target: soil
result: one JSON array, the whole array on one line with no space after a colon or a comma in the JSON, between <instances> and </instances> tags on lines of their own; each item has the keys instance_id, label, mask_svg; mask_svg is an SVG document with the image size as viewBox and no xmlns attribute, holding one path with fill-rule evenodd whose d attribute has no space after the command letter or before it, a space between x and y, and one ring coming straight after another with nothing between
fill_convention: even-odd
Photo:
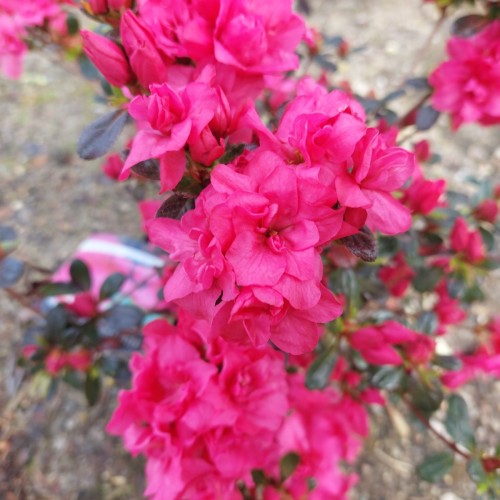
<instances>
[{"instance_id":1,"label":"soil","mask_svg":"<svg viewBox=\"0 0 500 500\"><path fill-rule=\"evenodd\" d=\"M76 141L83 127L106 110L94 98L97 88L82 79L70 63L61 64L57 54L47 51L29 55L23 77L17 82L0 80L0 223L8 223L17 229L21 244L18 252L24 259L52 268L70 256L80 242L94 231L106 231L133 236L140 236L139 220L129 189L104 178L97 162L84 162L75 155ZM106 387L103 403L89 410L82 396L71 389L63 387L48 400L43 396L44 388L40 380L29 380L14 363L23 328L31 315L0 292L0 499L88 500L141 499L143 489L143 461L129 457L122 449L120 442L105 433L104 428L115 404L116 388ZM432 5L422 5L421 0L313 0L310 24L329 35L341 35L349 42L352 52L348 59L339 63L333 82L349 81L356 92L364 95L373 90L378 97L386 95L408 76L420 76L443 57L443 42L451 26L447 22L431 45L423 63L415 64L416 56L437 17ZM370 438L356 468L361 479L351 494L351 499L382 500L430 499L451 500L468 500L476 497L462 461L458 460L451 473L435 486L419 481L414 472L414 465L431 451L442 451L441 444L417 427L404 425L399 409L390 405L387 410L374 410ZM500 182L500 151L498 127L485 130L469 125L453 135L449 131L445 117L441 117L438 125L431 132L412 137L409 143L429 137L434 151L442 156L442 162L432 167L428 175L446 178L450 186L462 186L468 174ZM497 417L500 409L499 382L483 381L467 388L463 393L469 403L479 442L483 447L494 446L500 436L500 422ZM487 277L487 286L493 294L498 290L498 272ZM494 304L487 304L474 311L480 319ZM467 337L467 325L457 335Z\"/></svg>"}]
</instances>

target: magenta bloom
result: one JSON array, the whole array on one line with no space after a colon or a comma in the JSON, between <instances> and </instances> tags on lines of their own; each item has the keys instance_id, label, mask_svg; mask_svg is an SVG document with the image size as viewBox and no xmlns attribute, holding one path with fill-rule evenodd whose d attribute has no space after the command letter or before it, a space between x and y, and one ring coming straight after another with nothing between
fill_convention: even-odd
<instances>
[{"instance_id":1,"label":"magenta bloom","mask_svg":"<svg viewBox=\"0 0 500 500\"><path fill-rule=\"evenodd\" d=\"M196 208L178 221L159 219L150 224L148 233L151 240L169 253L172 259L180 263L165 287L165 299L176 302L193 314L211 320L216 318L218 332L241 342L247 337L256 345L271 341L283 350L296 354L312 350L317 342L320 332L319 325L338 317L342 310L340 302L321 285L322 275L321 248L336 236L342 224L342 212L332 208L336 200L334 193L288 164L279 156L270 152L257 150L239 159L236 165L219 165L212 171L211 184L196 200Z\"/></svg>"},{"instance_id":2,"label":"magenta bloom","mask_svg":"<svg viewBox=\"0 0 500 500\"><path fill-rule=\"evenodd\" d=\"M416 343L420 336L417 332L410 330L399 323L394 321L388 321L379 326L371 326L360 329L350 336L349 340L352 346L359 351L365 360L370 363L378 365L400 365L402 362L401 354L392 346L412 343L420 349L420 345ZM422 355L415 358L421 359Z\"/></svg>"},{"instance_id":3,"label":"magenta bloom","mask_svg":"<svg viewBox=\"0 0 500 500\"><path fill-rule=\"evenodd\" d=\"M132 389L119 394L119 405L107 427L108 432L122 436L126 447L133 454L143 453L148 460L146 471L148 482L146 494L156 499L165 498L164 494L167 490L170 498L236 498L236 481L251 482L250 470L257 467L266 467L274 457L272 448L289 407L287 382L283 356L267 347L259 348L228 345L219 338L216 345L204 344L199 333L206 331L206 324L189 322L188 316L180 313L177 328L162 320L157 320L144 327L145 355L135 354L130 364L133 375Z\"/></svg>"},{"instance_id":4,"label":"magenta bloom","mask_svg":"<svg viewBox=\"0 0 500 500\"><path fill-rule=\"evenodd\" d=\"M237 68L243 72L254 74L261 74L283 72L294 69L298 66L298 58L294 51L304 35L305 29L303 20L292 12L292 2L288 0L278 2L238 0L220 0L220 8L214 33L214 47L215 59L219 62Z\"/></svg>"},{"instance_id":5,"label":"magenta bloom","mask_svg":"<svg viewBox=\"0 0 500 500\"><path fill-rule=\"evenodd\" d=\"M133 99L129 106L129 112L138 123L139 130L135 137L121 175L122 179L127 177L129 169L134 165L147 159L160 158L160 176L162 192L174 188L181 179L184 174L186 163L184 148L186 144L198 141L203 130L213 118L217 107L217 96L214 90L204 83L194 81L181 90L177 91L168 84L150 86L151 96L139 96Z\"/></svg>"},{"instance_id":6,"label":"magenta bloom","mask_svg":"<svg viewBox=\"0 0 500 500\"><path fill-rule=\"evenodd\" d=\"M466 220L461 217L457 218L450 234L450 243L451 249L463 256L466 261L472 264L477 263L485 259L486 253L485 247L480 232L474 229L469 230Z\"/></svg>"},{"instance_id":7,"label":"magenta bloom","mask_svg":"<svg viewBox=\"0 0 500 500\"><path fill-rule=\"evenodd\" d=\"M430 75L429 82L434 88L432 103L435 108L441 111L450 113L453 128L457 129L464 123L477 122L483 125L491 125L500 123L500 20L492 22L477 34L469 38L453 37L449 40L447 48L450 59L442 64Z\"/></svg>"}]
</instances>

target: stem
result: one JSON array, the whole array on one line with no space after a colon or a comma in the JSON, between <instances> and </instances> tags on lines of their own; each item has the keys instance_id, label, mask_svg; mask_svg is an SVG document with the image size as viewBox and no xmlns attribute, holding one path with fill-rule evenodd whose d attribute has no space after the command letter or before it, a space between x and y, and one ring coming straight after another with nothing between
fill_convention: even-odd
<instances>
[{"instance_id":1,"label":"stem","mask_svg":"<svg viewBox=\"0 0 500 500\"><path fill-rule=\"evenodd\" d=\"M470 455L467 453L460 450L456 444L448 439L437 431L431 424L427 417L406 398L404 396L402 399L418 420L433 434L440 440L449 448L454 452L458 454L467 460L470 459Z\"/></svg>"}]
</instances>

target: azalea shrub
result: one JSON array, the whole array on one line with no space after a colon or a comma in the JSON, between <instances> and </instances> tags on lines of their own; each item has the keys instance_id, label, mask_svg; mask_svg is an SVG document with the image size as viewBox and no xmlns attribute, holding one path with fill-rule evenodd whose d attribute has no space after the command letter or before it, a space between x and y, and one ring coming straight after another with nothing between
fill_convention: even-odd
<instances>
[{"instance_id":1,"label":"azalea shrub","mask_svg":"<svg viewBox=\"0 0 500 500\"><path fill-rule=\"evenodd\" d=\"M437 482L461 459L480 493L491 499L500 493L500 453L477 440L460 387L478 377L500 377L500 315L478 318L473 305L487 299L483 281L500 263L494 244L499 228L500 186L472 178L465 192L448 191L445 180L432 177L432 165L440 159L424 136L440 118L454 130L471 123L489 128L500 125L500 1L468 2L478 13L460 16L460 0L434 1L439 21L454 19L445 60L427 75L411 75L387 96L355 95L348 84L335 79L335 61L325 57L324 48L333 45L337 59L349 57L349 42L325 37L307 24L303 13L312 8L303 0L294 11L291 0L81 0L0 0L0 66L6 77L19 77L27 49L53 43L78 63L84 76L97 81L112 110L84 129L77 147L82 159L104 158L103 174L134 186L146 240L137 241L106 234L89 237L67 263L53 273L15 257L15 232L6 226L0 229L0 285L13 298L39 315L26 332L20 363L32 374L50 374L54 386L63 381L84 391L90 404L98 403L103 378L114 379L122 389L107 431L121 438L129 453L146 457L147 496L158 499L345 498L358 479L354 465L369 434L371 406L396 405L440 439L444 450L414 465L421 479ZM470 332L466 348L455 338L456 324ZM142 196L153 184L158 195L151 199ZM409 106L404 113L395 111L399 99ZM112 149L121 134L126 147ZM445 425L436 426L436 413Z\"/></svg>"}]
</instances>

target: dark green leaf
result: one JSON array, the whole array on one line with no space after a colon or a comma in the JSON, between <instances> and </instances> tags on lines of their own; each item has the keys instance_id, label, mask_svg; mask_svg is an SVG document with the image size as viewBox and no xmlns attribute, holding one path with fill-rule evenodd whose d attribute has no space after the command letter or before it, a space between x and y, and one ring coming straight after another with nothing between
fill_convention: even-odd
<instances>
[{"instance_id":1,"label":"dark green leaf","mask_svg":"<svg viewBox=\"0 0 500 500\"><path fill-rule=\"evenodd\" d=\"M440 111L435 110L432 106L428 105L422 107L418 109L416 117L416 122L415 122L417 130L422 131L430 129L436 122L439 117Z\"/></svg>"},{"instance_id":2,"label":"dark green leaf","mask_svg":"<svg viewBox=\"0 0 500 500\"><path fill-rule=\"evenodd\" d=\"M80 289L72 283L55 282L53 283L47 283L41 286L39 290L40 294L45 297L57 295L65 295L79 293Z\"/></svg>"},{"instance_id":3,"label":"dark green leaf","mask_svg":"<svg viewBox=\"0 0 500 500\"><path fill-rule=\"evenodd\" d=\"M474 14L470 14L457 19L453 22L451 31L453 35L463 37L470 37L474 35L483 29L490 20L485 16Z\"/></svg>"},{"instance_id":4,"label":"dark green leaf","mask_svg":"<svg viewBox=\"0 0 500 500\"><path fill-rule=\"evenodd\" d=\"M432 267L430 268L422 268L417 270L417 273L412 282L413 286L417 292L426 292L433 291L443 275L443 269L436 267Z\"/></svg>"},{"instance_id":5,"label":"dark green leaf","mask_svg":"<svg viewBox=\"0 0 500 500\"><path fill-rule=\"evenodd\" d=\"M128 119L128 113L123 110L117 110L101 117L85 128L79 139L77 147L78 154L82 159L89 160L95 159L105 155L111 148L123 129Z\"/></svg>"},{"instance_id":6,"label":"dark green leaf","mask_svg":"<svg viewBox=\"0 0 500 500\"><path fill-rule=\"evenodd\" d=\"M344 246L354 255L366 262L372 262L376 260L377 256L377 244L372 232L365 226L361 228L359 233L337 240L340 244Z\"/></svg>"},{"instance_id":7,"label":"dark green leaf","mask_svg":"<svg viewBox=\"0 0 500 500\"><path fill-rule=\"evenodd\" d=\"M55 341L62 341L64 336L64 332L68 323L68 313L62 304L50 309L46 316L46 335L48 339Z\"/></svg>"},{"instance_id":8,"label":"dark green leaf","mask_svg":"<svg viewBox=\"0 0 500 500\"><path fill-rule=\"evenodd\" d=\"M429 385L425 385L419 380L415 378L410 378L408 383L409 393L412 401L416 408L420 410L424 415L429 416L440 407L444 397L441 387L439 386L437 382Z\"/></svg>"},{"instance_id":9,"label":"dark green leaf","mask_svg":"<svg viewBox=\"0 0 500 500\"><path fill-rule=\"evenodd\" d=\"M69 35L74 35L78 33L79 29L79 24L78 19L74 16L70 14L66 16L66 24L68 31Z\"/></svg>"},{"instance_id":10,"label":"dark green leaf","mask_svg":"<svg viewBox=\"0 0 500 500\"><path fill-rule=\"evenodd\" d=\"M429 482L437 482L450 470L454 462L454 455L449 452L440 452L426 457L422 463L417 468L417 474L422 479Z\"/></svg>"},{"instance_id":11,"label":"dark green leaf","mask_svg":"<svg viewBox=\"0 0 500 500\"><path fill-rule=\"evenodd\" d=\"M441 355L436 355L434 359L434 363L439 366L447 370L453 371L457 371L461 369L463 365L462 361L458 358L453 356Z\"/></svg>"},{"instance_id":12,"label":"dark green leaf","mask_svg":"<svg viewBox=\"0 0 500 500\"><path fill-rule=\"evenodd\" d=\"M70 268L70 273L72 281L77 286L82 290L86 291L90 289L91 283L91 279L89 270L86 263L80 259L76 259L72 261Z\"/></svg>"},{"instance_id":13,"label":"dark green leaf","mask_svg":"<svg viewBox=\"0 0 500 500\"><path fill-rule=\"evenodd\" d=\"M393 390L401 386L404 376L404 370L400 367L387 366L383 366L376 371L371 380L372 385L378 388L390 390Z\"/></svg>"},{"instance_id":14,"label":"dark green leaf","mask_svg":"<svg viewBox=\"0 0 500 500\"><path fill-rule=\"evenodd\" d=\"M256 484L254 485L266 485L267 483L267 479L265 473L262 469L252 469L251 471L251 475L254 483Z\"/></svg>"},{"instance_id":15,"label":"dark green leaf","mask_svg":"<svg viewBox=\"0 0 500 500\"><path fill-rule=\"evenodd\" d=\"M351 269L342 269L340 277L341 279L340 284L342 289L342 293L344 294L348 304L348 310L351 315L359 308L361 301L361 292L358 278L355 272Z\"/></svg>"},{"instance_id":16,"label":"dark green leaf","mask_svg":"<svg viewBox=\"0 0 500 500\"><path fill-rule=\"evenodd\" d=\"M470 421L467 405L464 399L460 395L454 394L448 399L448 409L444 423L449 434L455 441L470 449L474 448L475 444L475 439L473 430Z\"/></svg>"},{"instance_id":17,"label":"dark green leaf","mask_svg":"<svg viewBox=\"0 0 500 500\"><path fill-rule=\"evenodd\" d=\"M324 69L328 71L334 72L337 71L337 65L322 54L318 54L314 59L317 64Z\"/></svg>"},{"instance_id":18,"label":"dark green leaf","mask_svg":"<svg viewBox=\"0 0 500 500\"><path fill-rule=\"evenodd\" d=\"M471 457L467 463L467 471L472 481L476 483L480 483L484 482L487 478L486 473L482 464L481 460L475 457Z\"/></svg>"},{"instance_id":19,"label":"dark green leaf","mask_svg":"<svg viewBox=\"0 0 500 500\"><path fill-rule=\"evenodd\" d=\"M485 300L486 296L477 282L476 282L466 289L463 297L463 301L467 303L471 303L475 301L481 301Z\"/></svg>"},{"instance_id":20,"label":"dark green leaf","mask_svg":"<svg viewBox=\"0 0 500 500\"><path fill-rule=\"evenodd\" d=\"M194 198L185 195L183 194L175 193L165 200L158 210L156 214L156 218L170 218L178 220L188 211L194 208Z\"/></svg>"},{"instance_id":21,"label":"dark green leaf","mask_svg":"<svg viewBox=\"0 0 500 500\"><path fill-rule=\"evenodd\" d=\"M155 181L160 181L160 175L159 164L158 160L154 159L149 159L132 166L131 170L136 174L147 179Z\"/></svg>"},{"instance_id":22,"label":"dark green leaf","mask_svg":"<svg viewBox=\"0 0 500 500\"><path fill-rule=\"evenodd\" d=\"M100 295L100 300L104 300L111 297L119 291L126 279L125 275L121 273L113 273L105 280L100 289L99 297Z\"/></svg>"},{"instance_id":23,"label":"dark green leaf","mask_svg":"<svg viewBox=\"0 0 500 500\"><path fill-rule=\"evenodd\" d=\"M224 164L228 164L230 163L242 154L245 149L246 144L242 143L238 144L229 144L226 148L224 153L219 160L219 163Z\"/></svg>"},{"instance_id":24,"label":"dark green leaf","mask_svg":"<svg viewBox=\"0 0 500 500\"><path fill-rule=\"evenodd\" d=\"M24 263L12 257L6 257L0 260L0 288L5 288L9 287L13 285L20 279L24 272L25 267Z\"/></svg>"},{"instance_id":25,"label":"dark green leaf","mask_svg":"<svg viewBox=\"0 0 500 500\"><path fill-rule=\"evenodd\" d=\"M90 407L96 404L100 398L101 390L101 382L100 375L97 369L93 368L87 373L85 381L85 396Z\"/></svg>"},{"instance_id":26,"label":"dark green leaf","mask_svg":"<svg viewBox=\"0 0 500 500\"><path fill-rule=\"evenodd\" d=\"M318 355L307 371L305 381L305 385L312 390L321 389L325 388L328 383L331 374L337 360L337 352L329 349L326 349Z\"/></svg>"},{"instance_id":27,"label":"dark green leaf","mask_svg":"<svg viewBox=\"0 0 500 500\"><path fill-rule=\"evenodd\" d=\"M283 482L291 476L296 469L300 462L300 456L294 452L290 452L283 456L280 462L280 481Z\"/></svg>"},{"instance_id":28,"label":"dark green leaf","mask_svg":"<svg viewBox=\"0 0 500 500\"><path fill-rule=\"evenodd\" d=\"M399 247L399 243L397 238L389 236L378 236L378 253L382 256L393 256L398 251Z\"/></svg>"},{"instance_id":29,"label":"dark green leaf","mask_svg":"<svg viewBox=\"0 0 500 500\"><path fill-rule=\"evenodd\" d=\"M479 227L479 231L481 235L482 239L487 250L491 252L493 250L495 245L494 238L493 234L489 231L483 228L484 227Z\"/></svg>"},{"instance_id":30,"label":"dark green leaf","mask_svg":"<svg viewBox=\"0 0 500 500\"><path fill-rule=\"evenodd\" d=\"M80 71L85 79L92 81L99 80L100 78L100 73L94 65L86 55L83 52L77 61Z\"/></svg>"},{"instance_id":31,"label":"dark green leaf","mask_svg":"<svg viewBox=\"0 0 500 500\"><path fill-rule=\"evenodd\" d=\"M137 333L142 321L144 314L142 310L136 306L132 305L118 305L110 310L99 322L98 327L100 336L105 337L112 337L124 332L129 332L130 334Z\"/></svg>"},{"instance_id":32,"label":"dark green leaf","mask_svg":"<svg viewBox=\"0 0 500 500\"><path fill-rule=\"evenodd\" d=\"M459 275L455 274L447 277L447 289L448 293L452 298L457 299L462 298L464 294L467 286L465 279Z\"/></svg>"},{"instance_id":33,"label":"dark green leaf","mask_svg":"<svg viewBox=\"0 0 500 500\"><path fill-rule=\"evenodd\" d=\"M417 331L425 333L429 335L433 335L437 330L439 323L437 316L434 312L430 311L424 311L418 316L415 328Z\"/></svg>"},{"instance_id":34,"label":"dark green leaf","mask_svg":"<svg viewBox=\"0 0 500 500\"><path fill-rule=\"evenodd\" d=\"M406 79L405 84L408 86L417 90L429 90L430 86L426 77L418 77L414 78Z\"/></svg>"},{"instance_id":35,"label":"dark green leaf","mask_svg":"<svg viewBox=\"0 0 500 500\"><path fill-rule=\"evenodd\" d=\"M406 94L406 90L401 88L396 90L395 90L386 95L382 100L385 103L387 103L401 97Z\"/></svg>"}]
</instances>

